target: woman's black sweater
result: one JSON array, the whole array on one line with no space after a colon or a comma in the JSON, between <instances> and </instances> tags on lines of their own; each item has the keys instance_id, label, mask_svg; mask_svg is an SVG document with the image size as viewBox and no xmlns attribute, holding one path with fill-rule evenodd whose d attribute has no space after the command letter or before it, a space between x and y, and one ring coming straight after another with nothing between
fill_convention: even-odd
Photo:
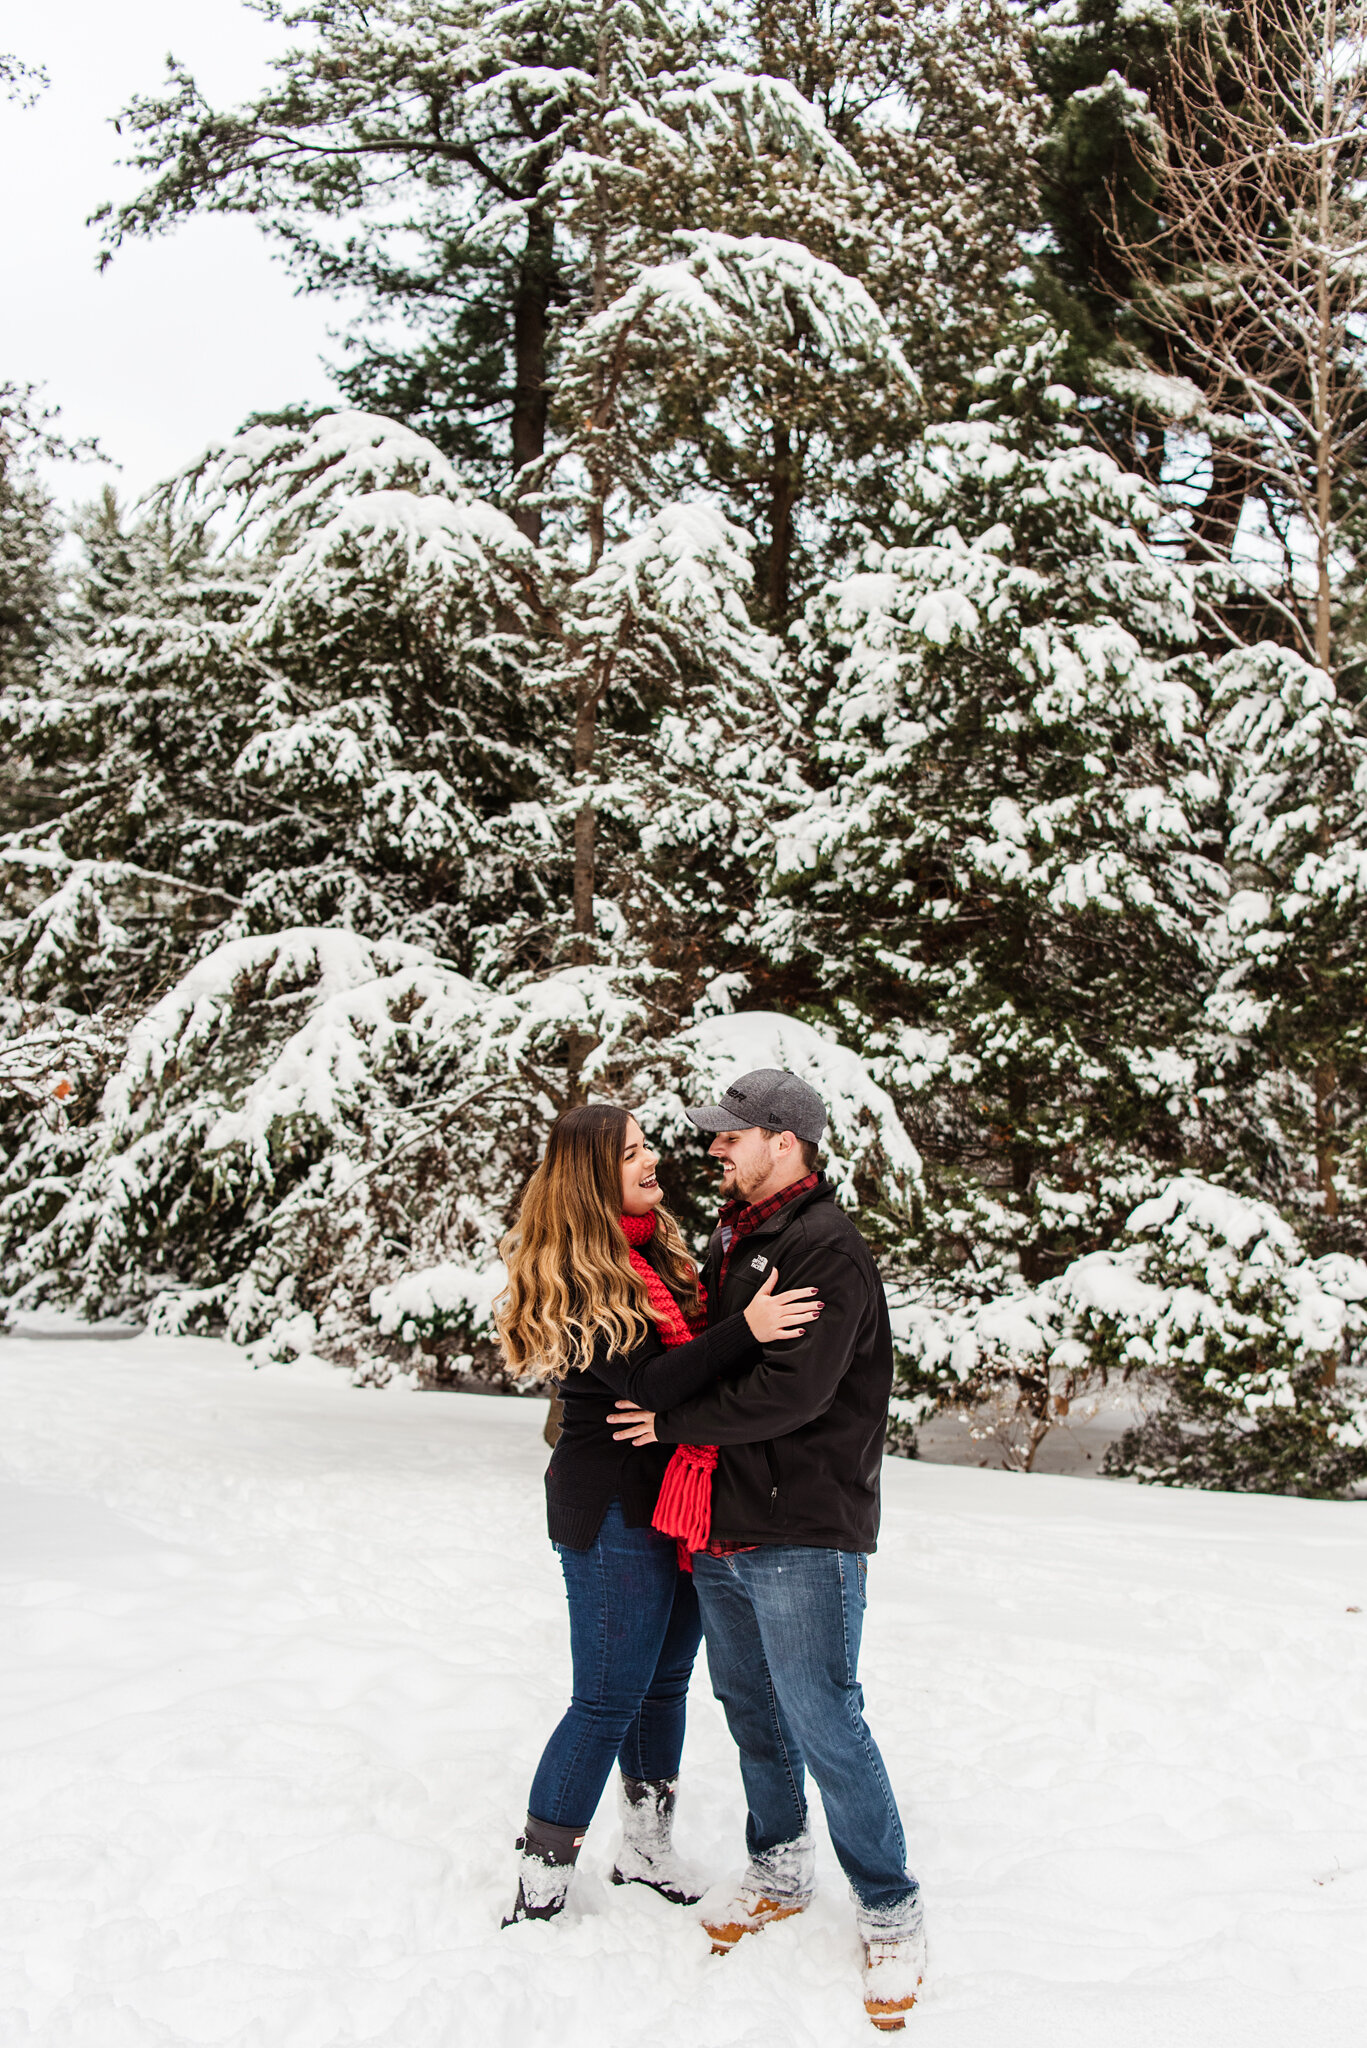
<instances>
[{"instance_id":1,"label":"woman's black sweater","mask_svg":"<svg viewBox=\"0 0 1367 2048\"><path fill-rule=\"evenodd\" d=\"M573 1549L588 1549L594 1542L609 1504L618 1497L627 1526L649 1526L673 1446L653 1444L641 1449L613 1437L615 1402L624 1397L651 1411L693 1398L721 1372L759 1351L743 1314L734 1314L683 1345L666 1349L654 1322L634 1350L609 1357L606 1340L600 1336L589 1367L570 1370L562 1386L563 1426L546 1474L548 1532L552 1540Z\"/></svg>"}]
</instances>

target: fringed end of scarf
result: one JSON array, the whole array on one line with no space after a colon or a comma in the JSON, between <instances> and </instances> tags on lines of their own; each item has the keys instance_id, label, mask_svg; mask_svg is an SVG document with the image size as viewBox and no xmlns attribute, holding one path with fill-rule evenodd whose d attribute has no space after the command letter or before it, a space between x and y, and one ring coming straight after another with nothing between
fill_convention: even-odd
<instances>
[{"instance_id":1,"label":"fringed end of scarf","mask_svg":"<svg viewBox=\"0 0 1367 2048\"><path fill-rule=\"evenodd\" d=\"M678 1540L680 1568L692 1571L691 1552L705 1548L710 1534L712 1479L718 1456L717 1446L682 1444L676 1447L665 1473L652 1520L655 1529Z\"/></svg>"}]
</instances>

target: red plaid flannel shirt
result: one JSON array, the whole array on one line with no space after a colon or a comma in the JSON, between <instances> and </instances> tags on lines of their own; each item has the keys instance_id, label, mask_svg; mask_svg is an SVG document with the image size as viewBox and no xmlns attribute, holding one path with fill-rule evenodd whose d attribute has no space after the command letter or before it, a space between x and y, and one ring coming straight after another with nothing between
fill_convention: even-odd
<instances>
[{"instance_id":1,"label":"red plaid flannel shirt","mask_svg":"<svg viewBox=\"0 0 1367 2048\"><path fill-rule=\"evenodd\" d=\"M797 1197L815 1189L820 1176L814 1172L755 1204L747 1204L738 1196L722 1209L719 1220L723 1229L729 1227L731 1234L725 1247L718 1282L718 1298L728 1273L731 1257L739 1241ZM740 1554L758 1547L713 1539L706 1547L706 1554L719 1557Z\"/></svg>"}]
</instances>

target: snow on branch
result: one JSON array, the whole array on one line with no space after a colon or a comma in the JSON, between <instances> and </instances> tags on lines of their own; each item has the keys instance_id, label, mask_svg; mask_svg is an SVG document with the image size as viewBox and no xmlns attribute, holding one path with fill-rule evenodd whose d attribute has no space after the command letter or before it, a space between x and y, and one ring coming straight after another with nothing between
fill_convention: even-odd
<instances>
[{"instance_id":1,"label":"snow on branch","mask_svg":"<svg viewBox=\"0 0 1367 2048\"><path fill-rule=\"evenodd\" d=\"M147 1093L170 1069L179 1072L196 1059L238 1001L248 978L262 977L262 997L268 1001L302 988L309 990L311 1001L325 1006L335 997L348 997L377 978L377 948L353 932L329 928L299 929L229 940L191 968L133 1027L123 1062L107 1087L103 1108L115 1139L130 1127ZM319 1112L335 1097L335 1084L321 1081L304 1092ZM418 957L418 949L390 947L390 953Z\"/></svg>"},{"instance_id":2,"label":"snow on branch","mask_svg":"<svg viewBox=\"0 0 1367 2048\"><path fill-rule=\"evenodd\" d=\"M1367 1264L1340 1254L1325 1269L1307 1256L1295 1232L1270 1204L1184 1172L1133 1211L1126 1224L1127 1244L1079 1258L1044 1289L1081 1334L1108 1338L1123 1366L1166 1366L1177 1360L1203 1367L1210 1383L1223 1383L1249 1414L1262 1405L1294 1405L1291 1365L1336 1354L1343 1341L1348 1302L1367 1295Z\"/></svg>"},{"instance_id":3,"label":"snow on branch","mask_svg":"<svg viewBox=\"0 0 1367 2048\"><path fill-rule=\"evenodd\" d=\"M295 603L325 596L339 573L351 573L359 555L370 568L403 580L418 603L426 596L457 590L474 600L489 618L508 607L525 616L527 579L535 556L530 544L506 515L481 500L417 496L411 490L391 489L363 493L341 504L323 526L312 532L287 556L246 624L251 639L266 640Z\"/></svg>"},{"instance_id":4,"label":"snow on branch","mask_svg":"<svg viewBox=\"0 0 1367 2048\"><path fill-rule=\"evenodd\" d=\"M1110 1374L1192 1372L1217 1410L1240 1417L1244 1428L1265 1407L1292 1409L1313 1396L1326 1360L1337 1359L1350 1324L1360 1327L1360 1303L1367 1299L1367 1262L1340 1253L1312 1259L1289 1224L1268 1204L1187 1172L1170 1178L1130 1213L1117 1246L1074 1258L1058 1276L1032 1288L1018 1281L1013 1290L951 1306L905 1294L894 1304L893 1323L900 1350L918 1366L965 1386L1026 1372L1053 1376L1068 1399L1089 1382L1099 1385Z\"/></svg>"},{"instance_id":5,"label":"snow on branch","mask_svg":"<svg viewBox=\"0 0 1367 2048\"><path fill-rule=\"evenodd\" d=\"M471 499L454 464L427 438L389 418L355 410L325 414L305 426L256 425L213 450L169 487L173 502L204 517L226 516L232 543L250 536L260 547L276 543L344 511L355 499L403 493L417 503L428 498L447 499L466 511L470 532L507 556L531 550L516 528L492 507Z\"/></svg>"},{"instance_id":6,"label":"snow on branch","mask_svg":"<svg viewBox=\"0 0 1367 2048\"><path fill-rule=\"evenodd\" d=\"M672 1075L652 1086L638 1111L644 1127L664 1138L695 1133L684 1112L686 1104L715 1100L737 1073L764 1067L783 1068L807 1081L825 1101L830 1121L822 1144L842 1201L853 1206L860 1199L858 1183L872 1184L880 1201L905 1212L922 1187L922 1161L888 1094L880 1087L859 1055L851 1048L797 1018L773 1011L747 1011L702 1019L683 1031L670 1048Z\"/></svg>"},{"instance_id":7,"label":"snow on branch","mask_svg":"<svg viewBox=\"0 0 1367 2048\"><path fill-rule=\"evenodd\" d=\"M20 962L15 978L20 988L35 993L50 987L76 959L88 970L95 963L113 960L128 943L128 934L109 898L133 888L157 896L200 897L221 910L240 901L229 892L144 868L134 862L85 858L74 860L54 849L20 846L0 847L0 862L35 876L52 876L57 884L24 916L7 925L7 940Z\"/></svg>"},{"instance_id":8,"label":"snow on branch","mask_svg":"<svg viewBox=\"0 0 1367 2048\"><path fill-rule=\"evenodd\" d=\"M817 160L851 188L863 187L863 177L855 161L831 133L820 111L786 79L725 69L707 76L701 83L678 87L664 96L663 104L672 112L683 113L690 131L716 129L728 140L737 134L750 154L757 155L767 146L789 151L802 160Z\"/></svg>"},{"instance_id":9,"label":"snow on branch","mask_svg":"<svg viewBox=\"0 0 1367 2048\"><path fill-rule=\"evenodd\" d=\"M530 979L511 991L485 994L479 1029L470 1054L472 1071L483 1073L520 1073L534 1060L553 1054L571 1032L593 1042L582 1069L583 1084L590 1088L618 1059L629 1036L645 1022L646 1010L641 998L612 967L571 967L540 979Z\"/></svg>"},{"instance_id":10,"label":"snow on branch","mask_svg":"<svg viewBox=\"0 0 1367 2048\"><path fill-rule=\"evenodd\" d=\"M669 337L676 347L681 340L706 354L723 353L778 333L788 338L805 324L839 364L876 364L915 392L920 384L884 317L863 285L800 244L762 235L741 237L690 229L675 237L690 253L678 260L647 267L628 290L585 326L581 348L589 352L635 331Z\"/></svg>"},{"instance_id":11,"label":"snow on branch","mask_svg":"<svg viewBox=\"0 0 1367 2048\"><path fill-rule=\"evenodd\" d=\"M623 643L629 622L659 634L689 659L769 683L776 672L778 648L773 637L752 625L742 594L750 580L750 537L726 518L714 502L699 500L667 502L643 526L607 548L597 568L573 587L572 615L575 638L604 651Z\"/></svg>"}]
</instances>

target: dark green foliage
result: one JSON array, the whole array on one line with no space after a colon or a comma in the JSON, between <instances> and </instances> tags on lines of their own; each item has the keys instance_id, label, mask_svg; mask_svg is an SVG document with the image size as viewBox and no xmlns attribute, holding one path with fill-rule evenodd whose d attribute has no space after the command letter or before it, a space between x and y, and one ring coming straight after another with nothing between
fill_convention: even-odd
<instances>
[{"instance_id":1,"label":"dark green foliage","mask_svg":"<svg viewBox=\"0 0 1367 2048\"><path fill-rule=\"evenodd\" d=\"M1294 1406L1261 1409L1254 1417L1233 1411L1219 1393L1207 1388L1204 1373L1184 1366L1170 1375L1166 1405L1156 1416L1126 1431L1106 1452L1103 1469L1110 1476L1136 1478L1144 1482L1240 1492L1277 1493L1339 1499L1367 1481L1367 1445L1335 1436L1351 1417L1351 1406L1322 1387L1315 1369L1309 1365L1291 1377Z\"/></svg>"},{"instance_id":2,"label":"dark green foliage","mask_svg":"<svg viewBox=\"0 0 1367 2048\"><path fill-rule=\"evenodd\" d=\"M0 687L11 688L31 681L57 630L57 609L60 587L55 561L61 530L55 509L34 468L36 457L65 451L52 427L53 416L38 407L33 390L0 384Z\"/></svg>"}]
</instances>

